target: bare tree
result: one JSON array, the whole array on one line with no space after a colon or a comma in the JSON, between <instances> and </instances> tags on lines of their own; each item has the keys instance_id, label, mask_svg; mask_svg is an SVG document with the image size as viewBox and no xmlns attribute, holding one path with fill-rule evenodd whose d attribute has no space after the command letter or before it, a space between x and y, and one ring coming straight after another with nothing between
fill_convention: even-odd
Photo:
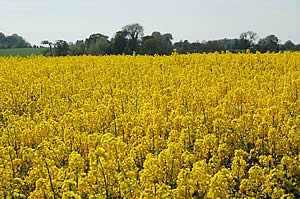
<instances>
[{"instance_id":1,"label":"bare tree","mask_svg":"<svg viewBox=\"0 0 300 199\"><path fill-rule=\"evenodd\" d=\"M248 31L240 34L240 38L242 45L242 47L246 50L253 46L254 46L255 42L258 38L257 33L256 33L252 31Z\"/></svg>"},{"instance_id":2,"label":"bare tree","mask_svg":"<svg viewBox=\"0 0 300 199\"><path fill-rule=\"evenodd\" d=\"M133 53L137 51L138 49L138 43L139 39L143 36L144 32L143 26L137 23L133 23L135 24L130 24L125 26L122 28L124 32L126 32L129 39L127 46L130 53Z\"/></svg>"},{"instance_id":3,"label":"bare tree","mask_svg":"<svg viewBox=\"0 0 300 199\"><path fill-rule=\"evenodd\" d=\"M49 40L45 40L40 43L43 45L49 45L50 55L53 56L53 50L52 52L53 43L48 41Z\"/></svg>"}]
</instances>

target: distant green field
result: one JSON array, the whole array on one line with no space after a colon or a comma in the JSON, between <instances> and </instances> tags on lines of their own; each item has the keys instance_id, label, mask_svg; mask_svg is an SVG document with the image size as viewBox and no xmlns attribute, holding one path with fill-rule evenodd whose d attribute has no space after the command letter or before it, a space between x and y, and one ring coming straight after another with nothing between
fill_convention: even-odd
<instances>
[{"instance_id":1,"label":"distant green field","mask_svg":"<svg viewBox=\"0 0 300 199\"><path fill-rule=\"evenodd\" d=\"M41 48L17 48L15 49L0 49L0 56L24 56L37 55L41 55L42 53L45 49Z\"/></svg>"}]
</instances>

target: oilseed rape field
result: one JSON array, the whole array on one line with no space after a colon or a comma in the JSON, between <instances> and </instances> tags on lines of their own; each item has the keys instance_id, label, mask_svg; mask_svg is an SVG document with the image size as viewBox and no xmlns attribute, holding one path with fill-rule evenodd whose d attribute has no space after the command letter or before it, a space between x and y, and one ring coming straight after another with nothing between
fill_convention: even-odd
<instances>
[{"instance_id":1,"label":"oilseed rape field","mask_svg":"<svg viewBox=\"0 0 300 199\"><path fill-rule=\"evenodd\" d=\"M300 53L294 52L257 54L234 54L228 53L195 54L181 55L174 53L170 56L110 56L50 57L35 56L27 57L0 57L0 198L153 198L212 198L300 198L300 182Z\"/></svg>"}]
</instances>

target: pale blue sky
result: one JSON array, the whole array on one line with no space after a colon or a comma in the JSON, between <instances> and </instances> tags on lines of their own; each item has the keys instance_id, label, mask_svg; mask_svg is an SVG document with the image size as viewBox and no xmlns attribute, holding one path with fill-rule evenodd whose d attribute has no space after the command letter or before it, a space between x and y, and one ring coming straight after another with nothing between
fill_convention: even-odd
<instances>
[{"instance_id":1,"label":"pale blue sky","mask_svg":"<svg viewBox=\"0 0 300 199\"><path fill-rule=\"evenodd\" d=\"M41 40L52 40L63 39L69 41L75 41L78 39L84 39L94 33L100 33L105 34L111 37L126 24L137 22L143 25L145 30L145 34L149 34L155 31L159 31L163 33L168 32L172 33L175 41L187 39L190 41L218 39L239 37L239 33L249 30L252 30L258 33L260 37L264 37L270 34L276 34L282 42L290 39L296 43L300 43L300 0L190 0L150 0L146 1L142 0L113 0L109 1L99 0L0 0L0 32L7 34L17 33L33 44L39 44Z\"/></svg>"}]
</instances>

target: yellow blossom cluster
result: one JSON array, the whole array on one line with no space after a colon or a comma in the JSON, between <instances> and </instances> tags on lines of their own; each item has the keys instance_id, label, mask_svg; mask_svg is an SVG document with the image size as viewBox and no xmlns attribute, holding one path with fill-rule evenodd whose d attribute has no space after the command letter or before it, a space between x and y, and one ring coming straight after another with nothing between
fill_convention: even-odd
<instances>
[{"instance_id":1,"label":"yellow blossom cluster","mask_svg":"<svg viewBox=\"0 0 300 199\"><path fill-rule=\"evenodd\" d=\"M300 53L295 52L256 54L235 54L227 53L217 53L162 56L131 56L31 57L0 57L0 198L175 198L300 198L300 192Z\"/></svg>"}]
</instances>

